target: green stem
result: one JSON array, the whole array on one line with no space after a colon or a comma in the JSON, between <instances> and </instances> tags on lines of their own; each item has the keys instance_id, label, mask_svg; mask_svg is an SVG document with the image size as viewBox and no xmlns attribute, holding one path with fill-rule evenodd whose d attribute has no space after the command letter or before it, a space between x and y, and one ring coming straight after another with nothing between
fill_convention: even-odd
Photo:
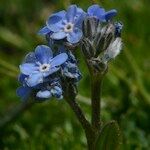
<instances>
[{"instance_id":1,"label":"green stem","mask_svg":"<svg viewBox=\"0 0 150 150\"><path fill-rule=\"evenodd\" d=\"M91 79L91 95L92 111L92 125L94 129L98 132L100 131L101 124L100 119L101 103L101 91L102 79L99 75L97 76L92 76Z\"/></svg>"},{"instance_id":2,"label":"green stem","mask_svg":"<svg viewBox=\"0 0 150 150\"><path fill-rule=\"evenodd\" d=\"M68 83L65 87L64 92L65 90L64 94L65 93L64 97L66 101L69 105L75 114L77 118L85 132L87 140L88 148L90 150L94 150L95 137L95 133L90 123L86 118L81 108L78 104L76 100L75 101L76 97L76 93L77 94L75 90L75 88L72 84Z\"/></svg>"},{"instance_id":3,"label":"green stem","mask_svg":"<svg viewBox=\"0 0 150 150\"><path fill-rule=\"evenodd\" d=\"M70 99L66 97L65 99L76 115L79 121L85 130L89 130L89 132L92 132L90 123L88 121L85 117L80 107L76 101L74 100L76 99L71 99L70 101Z\"/></svg>"},{"instance_id":4,"label":"green stem","mask_svg":"<svg viewBox=\"0 0 150 150\"><path fill-rule=\"evenodd\" d=\"M88 148L89 150L93 150L94 145L95 135L94 130L93 130L91 125L87 119L85 117L80 107L76 101L74 100L76 99L71 99L70 101L70 99L66 97L65 99L71 108L74 112L77 118L81 124L85 132L87 140Z\"/></svg>"}]
</instances>

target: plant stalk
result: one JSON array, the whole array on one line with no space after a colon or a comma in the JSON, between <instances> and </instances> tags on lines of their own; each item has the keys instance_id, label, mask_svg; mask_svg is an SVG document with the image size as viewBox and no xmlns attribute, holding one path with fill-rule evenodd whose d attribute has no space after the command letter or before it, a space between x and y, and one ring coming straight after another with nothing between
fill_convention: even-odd
<instances>
[{"instance_id":1,"label":"plant stalk","mask_svg":"<svg viewBox=\"0 0 150 150\"><path fill-rule=\"evenodd\" d=\"M91 102L92 112L92 116L91 120L93 128L98 132L96 133L99 133L101 126L100 112L101 110L101 92L102 80L101 76L97 75L93 76L91 76Z\"/></svg>"}]
</instances>

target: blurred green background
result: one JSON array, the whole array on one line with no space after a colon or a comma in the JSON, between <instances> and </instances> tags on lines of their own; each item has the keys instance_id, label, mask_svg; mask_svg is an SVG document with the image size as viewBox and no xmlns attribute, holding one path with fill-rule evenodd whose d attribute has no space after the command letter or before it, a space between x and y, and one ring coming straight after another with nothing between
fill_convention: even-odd
<instances>
[{"instance_id":1,"label":"blurred green background","mask_svg":"<svg viewBox=\"0 0 150 150\"><path fill-rule=\"evenodd\" d=\"M124 27L122 36L124 43L124 48L122 52L109 66L109 72L105 78L103 86L102 107L102 121L106 122L113 119L117 120L122 131L123 139L122 150L148 150L150 147L150 85L150 53L149 49L150 43L150 0L94 0L108 10L114 8L118 9L118 16L114 19L123 21ZM16 95L16 88L20 85L17 81L18 67L24 56L28 52L32 50L39 44L46 44L46 40L35 33L44 25L47 18L51 13L65 8L72 3L76 4L86 10L91 4L91 0L64 0L66 1L58 0L0 0L0 98L0 117L2 117L15 106L20 103L20 99ZM24 113L20 114L20 116L17 120L0 131L0 149L11 150L42 150L46 149L55 150L79 150L86 149L86 140L81 127L74 114L65 101L52 100L35 105ZM89 120L91 111L89 101L90 94L89 77L86 70L81 56L79 54L80 67L84 76L79 85L79 95L78 100Z\"/></svg>"}]
</instances>

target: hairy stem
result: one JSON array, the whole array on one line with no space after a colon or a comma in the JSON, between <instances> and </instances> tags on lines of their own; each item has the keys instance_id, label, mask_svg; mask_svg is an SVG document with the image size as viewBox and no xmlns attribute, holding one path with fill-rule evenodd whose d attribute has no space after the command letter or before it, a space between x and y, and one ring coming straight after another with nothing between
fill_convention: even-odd
<instances>
[{"instance_id":1,"label":"hairy stem","mask_svg":"<svg viewBox=\"0 0 150 150\"><path fill-rule=\"evenodd\" d=\"M70 100L69 98L66 98L66 100L69 105L74 112L76 116L81 124L85 132L87 140L89 150L92 150L93 148L95 138L95 134L93 129L92 128L91 124L89 122L85 117L80 107L76 101L75 100L75 99Z\"/></svg>"},{"instance_id":2,"label":"hairy stem","mask_svg":"<svg viewBox=\"0 0 150 150\"><path fill-rule=\"evenodd\" d=\"M97 131L100 131L101 124L100 119L101 101L101 90L102 80L99 76L97 77L98 76L95 76L91 77L91 95L92 111L92 124L93 128Z\"/></svg>"},{"instance_id":3,"label":"hairy stem","mask_svg":"<svg viewBox=\"0 0 150 150\"><path fill-rule=\"evenodd\" d=\"M80 107L75 100L70 100L66 99L67 102L70 106L76 115L79 121L85 130L86 128L90 130L92 129L90 129L91 127L91 126L85 117Z\"/></svg>"},{"instance_id":4,"label":"hairy stem","mask_svg":"<svg viewBox=\"0 0 150 150\"><path fill-rule=\"evenodd\" d=\"M65 94L64 97L66 101L69 105L75 114L77 118L85 132L87 140L88 148L89 150L93 150L94 149L93 146L94 148L95 138L95 132L92 127L90 123L86 118L81 108L78 104L76 100L75 101L76 96L77 92L76 94L76 89L72 84L68 83L68 84L64 90L65 90Z\"/></svg>"}]
</instances>

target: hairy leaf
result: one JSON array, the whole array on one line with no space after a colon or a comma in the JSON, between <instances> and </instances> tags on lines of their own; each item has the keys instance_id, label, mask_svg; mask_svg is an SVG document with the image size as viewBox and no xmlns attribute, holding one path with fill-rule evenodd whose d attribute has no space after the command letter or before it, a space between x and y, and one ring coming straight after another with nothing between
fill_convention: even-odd
<instances>
[{"instance_id":1,"label":"hairy leaf","mask_svg":"<svg viewBox=\"0 0 150 150\"><path fill-rule=\"evenodd\" d=\"M97 140L97 145L96 143L97 150L118 150L120 149L120 145L122 141L121 133L119 129L119 127L116 121L111 121L105 125L104 126L101 131L99 136Z\"/></svg>"}]
</instances>

